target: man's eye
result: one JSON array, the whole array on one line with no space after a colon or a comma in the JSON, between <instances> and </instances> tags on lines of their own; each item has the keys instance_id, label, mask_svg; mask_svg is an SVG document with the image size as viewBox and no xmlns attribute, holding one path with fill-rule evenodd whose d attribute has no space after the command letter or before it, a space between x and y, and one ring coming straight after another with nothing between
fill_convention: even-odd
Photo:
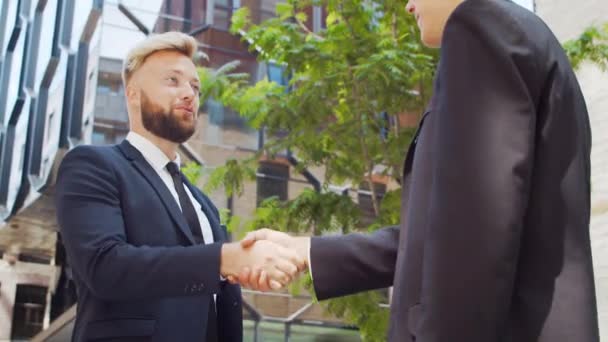
<instances>
[{"instance_id":1,"label":"man's eye","mask_svg":"<svg viewBox=\"0 0 608 342\"><path fill-rule=\"evenodd\" d=\"M177 78L172 76L167 79L174 83L177 83Z\"/></svg>"}]
</instances>

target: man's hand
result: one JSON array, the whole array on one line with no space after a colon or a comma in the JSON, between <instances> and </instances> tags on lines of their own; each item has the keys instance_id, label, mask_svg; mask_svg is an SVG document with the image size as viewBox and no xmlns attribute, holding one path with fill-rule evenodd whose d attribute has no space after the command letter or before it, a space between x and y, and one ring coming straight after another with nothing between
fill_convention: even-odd
<instances>
[{"instance_id":1,"label":"man's hand","mask_svg":"<svg viewBox=\"0 0 608 342\"><path fill-rule=\"evenodd\" d=\"M291 282L301 269L306 268L306 261L294 251L268 240L250 244L245 247L239 243L230 243L222 245L222 259L220 267L220 271L221 275L234 282L234 278L245 269L252 270L259 273L258 284L255 288L259 288L265 290L277 290L282 288Z\"/></svg>"},{"instance_id":2,"label":"man's hand","mask_svg":"<svg viewBox=\"0 0 608 342\"><path fill-rule=\"evenodd\" d=\"M250 232L240 242L243 247L248 247L252 245L257 241L264 240L269 240L280 245L284 247L289 248L292 237L285 233L273 230L266 228L264 228L259 230Z\"/></svg>"},{"instance_id":3,"label":"man's hand","mask_svg":"<svg viewBox=\"0 0 608 342\"><path fill-rule=\"evenodd\" d=\"M308 258L310 242L310 238L306 237L293 237L285 233L264 228L253 232L248 233L244 239L240 243L243 248L249 248L265 241L270 241L286 248L296 253L300 259L304 260L304 264L297 272L305 270L308 266ZM267 291L275 286L266 281L267 277L263 269L244 267L238 275L238 282L239 283L244 287L263 291ZM234 283L237 281L233 276L228 279Z\"/></svg>"}]
</instances>

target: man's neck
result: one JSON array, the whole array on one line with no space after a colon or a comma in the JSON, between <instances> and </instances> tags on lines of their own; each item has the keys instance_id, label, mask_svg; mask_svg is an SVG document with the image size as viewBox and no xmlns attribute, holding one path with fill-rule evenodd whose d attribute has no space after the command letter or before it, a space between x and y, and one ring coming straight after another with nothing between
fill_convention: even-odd
<instances>
[{"instance_id":1,"label":"man's neck","mask_svg":"<svg viewBox=\"0 0 608 342\"><path fill-rule=\"evenodd\" d=\"M148 140L160 149L169 159L169 160L174 161L176 157L176 152L178 147L177 143L164 139L144 130L135 130L134 128L133 132L137 133Z\"/></svg>"}]
</instances>

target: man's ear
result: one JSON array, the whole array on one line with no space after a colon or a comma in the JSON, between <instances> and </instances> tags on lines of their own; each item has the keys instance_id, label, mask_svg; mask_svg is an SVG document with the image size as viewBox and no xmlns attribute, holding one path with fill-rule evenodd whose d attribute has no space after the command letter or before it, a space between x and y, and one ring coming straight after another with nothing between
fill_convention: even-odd
<instances>
[{"instance_id":1,"label":"man's ear","mask_svg":"<svg viewBox=\"0 0 608 342\"><path fill-rule=\"evenodd\" d=\"M141 92L138 86L132 82L126 86L125 92L127 103L130 106L140 107Z\"/></svg>"}]
</instances>

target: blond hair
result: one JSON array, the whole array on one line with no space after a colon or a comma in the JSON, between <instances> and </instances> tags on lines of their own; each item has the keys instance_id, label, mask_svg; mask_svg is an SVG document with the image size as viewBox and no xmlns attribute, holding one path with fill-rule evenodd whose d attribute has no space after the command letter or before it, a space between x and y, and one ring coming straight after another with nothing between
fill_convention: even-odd
<instances>
[{"instance_id":1,"label":"blond hair","mask_svg":"<svg viewBox=\"0 0 608 342\"><path fill-rule=\"evenodd\" d=\"M146 58L156 52L164 50L169 50L176 51L194 60L195 53L197 49L197 43L194 38L184 33L173 31L149 36L129 51L124 61L122 75L124 84L126 85L135 71L139 69L144 62Z\"/></svg>"}]
</instances>

